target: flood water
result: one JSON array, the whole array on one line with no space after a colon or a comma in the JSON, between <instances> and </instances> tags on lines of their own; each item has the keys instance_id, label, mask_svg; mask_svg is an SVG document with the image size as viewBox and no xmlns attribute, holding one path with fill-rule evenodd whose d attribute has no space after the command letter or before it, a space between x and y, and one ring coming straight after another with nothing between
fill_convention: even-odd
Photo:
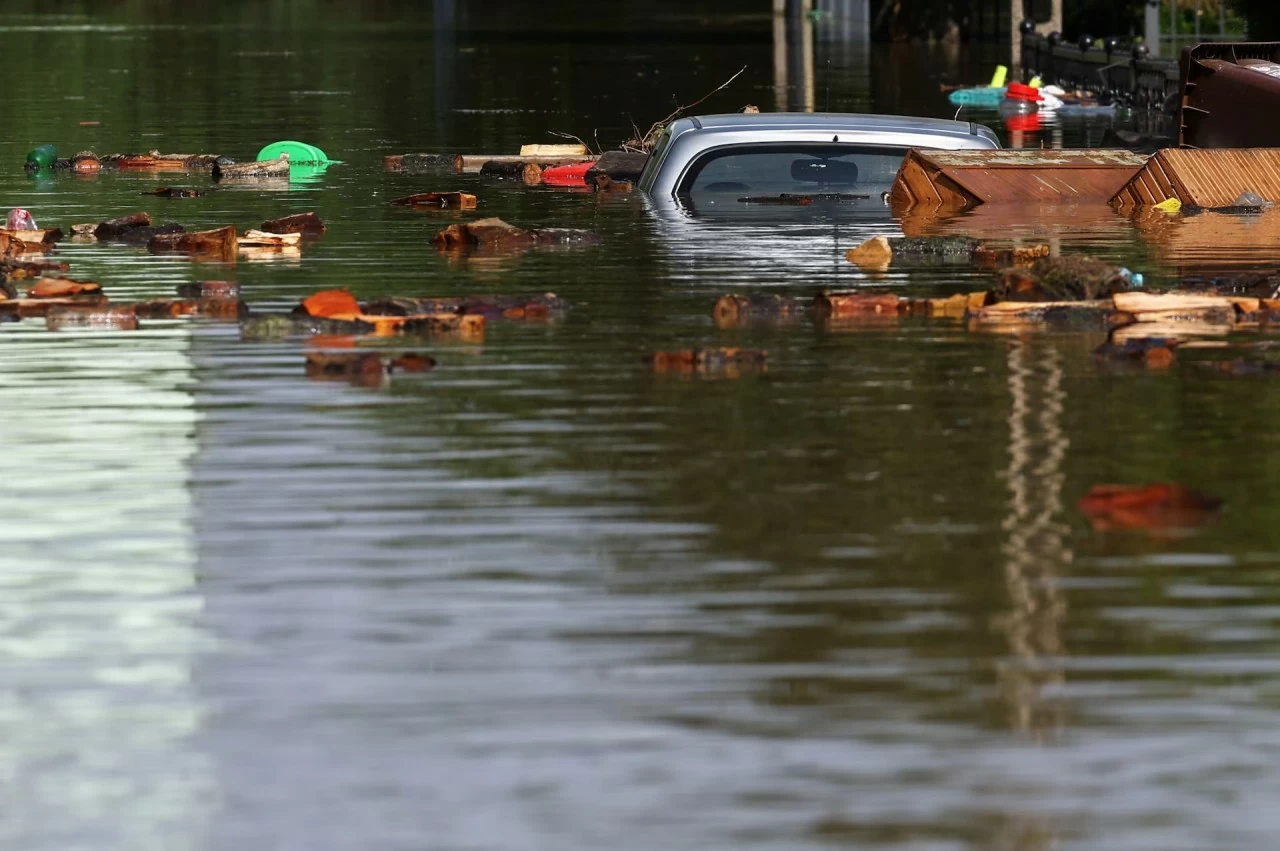
<instances>
[{"instance_id":1,"label":"flood water","mask_svg":"<svg viewBox=\"0 0 1280 851\"><path fill-rule=\"evenodd\" d=\"M905 292L940 295L990 286L989 274L961 268L871 276L844 260L843 250L903 222L661 217L637 195L576 194L462 177L384 175L381 156L404 151L509 152L560 131L613 144L748 67L737 83L702 109L775 108L770 20L666 4L600 16L598 5L534 14L514 4L289 3L54 5L49 13L0 15L0 48L24 79L6 90L0 202L62 227L139 210L192 227L253 226L284 213L317 210L329 230L298 259L202 265L118 245L61 243L56 254L119 301L168 296L184 281L237 279L254 309L287 309L312 290L345 286L361 297L555 291L574 306L559 322L490 324L483 343L402 344L438 358L434 372L394 375L382 390L305 378L303 341L245 342L234 325L156 320L137 332L48 332L39 318L0 327L0 424L7 452L0 554L0 843L11 849L699 849L1186 849L1263 847L1279 828L1280 560L1273 431L1280 395L1266 378L1230 379L1181 360L1166 372L1101 370L1091 355L1100 334L974 334L959 324L917 319L839 329L717 330L710 310L718 294L891 283ZM312 181L169 201L138 194L162 184L204 186L204 175L25 176L26 149L216 152L246 160L280 137L307 140L343 162ZM1265 238L1161 232L1103 210L1046 210L1020 221L959 223L1122 262L1158 285L1195 270L1266 263ZM951 115L937 83L987 73L995 54L818 42L833 109ZM481 212L519 224L592 228L600 246L498 258L446 258L429 237L457 217L390 208L389 198L453 187L476 191ZM1214 523L1175 532L1096 531L1075 505L1094 483L1180 482L1226 501ZM641 361L648 351L699 346L767 348L768 373L721 380L655 376ZM1064 120L1043 133L1044 144L1097 144L1107 123Z\"/></svg>"}]
</instances>

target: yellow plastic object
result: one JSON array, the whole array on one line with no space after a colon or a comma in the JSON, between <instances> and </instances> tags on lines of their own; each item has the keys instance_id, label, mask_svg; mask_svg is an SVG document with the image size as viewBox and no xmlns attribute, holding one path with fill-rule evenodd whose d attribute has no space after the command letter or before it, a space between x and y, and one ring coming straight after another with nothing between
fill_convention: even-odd
<instances>
[{"instance_id":1,"label":"yellow plastic object","mask_svg":"<svg viewBox=\"0 0 1280 851\"><path fill-rule=\"evenodd\" d=\"M1030 80L1029 85L1034 88L1041 88L1043 84L1041 77L1035 76Z\"/></svg>"},{"instance_id":2,"label":"yellow plastic object","mask_svg":"<svg viewBox=\"0 0 1280 851\"><path fill-rule=\"evenodd\" d=\"M989 86L993 88L1000 88L1004 86L1006 82L1008 71L1007 66L1001 65L997 65L994 72Z\"/></svg>"},{"instance_id":3,"label":"yellow plastic object","mask_svg":"<svg viewBox=\"0 0 1280 851\"><path fill-rule=\"evenodd\" d=\"M1181 211L1182 203L1177 197L1171 197L1155 205L1155 209L1165 212L1173 213Z\"/></svg>"}]
</instances>

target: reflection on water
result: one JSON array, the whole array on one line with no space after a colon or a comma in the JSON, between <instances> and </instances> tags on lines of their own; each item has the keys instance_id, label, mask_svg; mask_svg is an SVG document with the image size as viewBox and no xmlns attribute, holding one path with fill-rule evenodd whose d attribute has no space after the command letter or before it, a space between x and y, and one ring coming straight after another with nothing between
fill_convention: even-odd
<instances>
[{"instance_id":1,"label":"reflection on water","mask_svg":"<svg viewBox=\"0 0 1280 851\"><path fill-rule=\"evenodd\" d=\"M715 87L745 63L749 71L708 110L771 102L772 18L726 4L658 4L551 16L515 4L294 2L167 7L130 0L103 11L0 16L0 39L15 67L41 67L43 86L12 91L0 156L0 200L61 226L137 211L202 229L315 209L329 230L294 254L207 265L105 244L62 244L56 253L120 300L168 296L179 282L234 278L256 309L284 310L313 290L346 286L361 296L555 292L573 307L555 322L492 321L482 344L415 341L439 366L374 388L307 380L302 341L245 342L229 325L154 322L136 334L49 334L38 319L0 327L0 398L9 465L0 606L4 810L0 834L14 848L545 849L601 848L1190 849L1264 846L1277 829L1277 622L1274 428L1280 402L1265 380L1231 380L1180 359L1163 373L1100 371L1091 355L1102 335L982 334L936 319L719 329L710 316L716 294L885 284L934 295L989 286L989 274L955 266L865 274L843 252L878 232L960 232L1089 251L1143 272L1152 285L1258 252L1217 219L1131 220L1106 210L977 211L951 221L894 218L887 209L658 216L640 196L555 192L463 175L384 175L380 158L392 151L507 151L562 131L612 142ZM162 183L208 187L205 175L24 176L16 166L32 145L251 154L282 135L312 142L343 161L302 184L236 187L176 201L140 195ZM949 114L939 82L990 75L982 48L872 47L816 37L813 97L830 77L832 107ZM499 257L436 254L430 236L460 215L391 208L389 198L454 188L477 193L482 216L599 232L600 245ZM1218 522L1179 536L1094 531L1072 508L1094 483L1178 482L1226 501ZM768 349L769 371L720 381L653 376L645 354L697 345ZM1070 145L1093 139L1095 125L1065 120L1046 132Z\"/></svg>"}]
</instances>

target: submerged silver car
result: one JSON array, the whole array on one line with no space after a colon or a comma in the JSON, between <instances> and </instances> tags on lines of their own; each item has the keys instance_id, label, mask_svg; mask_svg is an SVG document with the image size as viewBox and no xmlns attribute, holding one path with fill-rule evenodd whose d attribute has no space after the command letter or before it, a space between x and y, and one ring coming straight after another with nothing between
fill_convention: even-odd
<instances>
[{"instance_id":1,"label":"submerged silver car","mask_svg":"<svg viewBox=\"0 0 1280 851\"><path fill-rule=\"evenodd\" d=\"M914 147L943 149L1000 148L997 138L987 127L969 122L885 115L797 113L763 113L698 116L679 119L665 129L645 167L638 185L657 207L703 210L785 204L805 195L812 201L854 204L865 201L881 207L880 196L890 188L907 150Z\"/></svg>"}]
</instances>

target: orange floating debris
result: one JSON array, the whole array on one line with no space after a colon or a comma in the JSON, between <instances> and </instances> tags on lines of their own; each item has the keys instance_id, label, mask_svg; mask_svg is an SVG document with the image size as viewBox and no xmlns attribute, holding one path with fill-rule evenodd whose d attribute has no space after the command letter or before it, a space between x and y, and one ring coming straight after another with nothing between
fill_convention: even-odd
<instances>
[{"instance_id":1,"label":"orange floating debris","mask_svg":"<svg viewBox=\"0 0 1280 851\"><path fill-rule=\"evenodd\" d=\"M1172 530L1202 525L1212 519L1223 504L1218 498L1173 483L1154 483L1137 486L1106 484L1095 485L1078 503L1078 508L1089 517L1095 530Z\"/></svg>"},{"instance_id":2,"label":"orange floating debris","mask_svg":"<svg viewBox=\"0 0 1280 851\"><path fill-rule=\"evenodd\" d=\"M337 318L347 316L356 315L361 312L359 303L353 295L347 290L334 289L317 292L303 300L301 306L303 311L309 316L324 318Z\"/></svg>"},{"instance_id":3,"label":"orange floating debris","mask_svg":"<svg viewBox=\"0 0 1280 851\"><path fill-rule=\"evenodd\" d=\"M28 297L33 299L50 298L67 298L89 294L98 294L103 289L99 283L74 281L69 279L53 278L41 278L28 290Z\"/></svg>"}]
</instances>

